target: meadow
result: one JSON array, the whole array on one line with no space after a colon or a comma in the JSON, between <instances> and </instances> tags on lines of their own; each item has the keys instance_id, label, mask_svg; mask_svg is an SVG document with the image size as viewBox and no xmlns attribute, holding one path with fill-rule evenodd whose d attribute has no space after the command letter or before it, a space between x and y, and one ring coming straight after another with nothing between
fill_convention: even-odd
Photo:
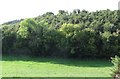
<instances>
[{"instance_id":1,"label":"meadow","mask_svg":"<svg viewBox=\"0 0 120 79\"><path fill-rule=\"evenodd\" d=\"M110 61L111 60L104 60L100 59L102 60L90 59L75 59L53 58L38 58L32 57L34 58L28 57L21 56L23 57L18 56L12 57L14 56L3 56L2 67L2 76L5 77L111 77L111 71L112 65Z\"/></svg>"}]
</instances>

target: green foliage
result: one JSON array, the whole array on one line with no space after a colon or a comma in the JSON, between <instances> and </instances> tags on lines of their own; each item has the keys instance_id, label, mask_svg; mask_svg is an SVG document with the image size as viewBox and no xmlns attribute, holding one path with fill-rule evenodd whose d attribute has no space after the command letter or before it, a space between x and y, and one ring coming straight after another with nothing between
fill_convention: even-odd
<instances>
[{"instance_id":1,"label":"green foliage","mask_svg":"<svg viewBox=\"0 0 120 79\"><path fill-rule=\"evenodd\" d=\"M17 33L19 37L20 36L22 38L28 38L28 27L22 26L21 26L18 31Z\"/></svg>"},{"instance_id":2,"label":"green foliage","mask_svg":"<svg viewBox=\"0 0 120 79\"><path fill-rule=\"evenodd\" d=\"M113 60L111 61L114 65L114 66L112 70L113 74L112 75L114 78L118 73L120 76L120 58L117 56L113 57L115 58L112 57L111 59Z\"/></svg>"},{"instance_id":3,"label":"green foliage","mask_svg":"<svg viewBox=\"0 0 120 79\"><path fill-rule=\"evenodd\" d=\"M0 26L3 30L3 47L4 53L8 53L9 50L15 50L20 48L29 49L32 53L32 55L39 56L44 56L63 57L72 57L76 58L87 57L96 57L108 58L112 56L119 55L120 55L120 27L119 29L120 24L118 20L119 19L118 12L117 10L112 11L108 10L104 10L93 12L89 12L85 10L81 11L79 9L75 9L73 12L69 13L68 12L63 10L59 10L59 13L55 15L51 12L48 12L40 16L34 18L30 18L22 20L16 21L11 21Z\"/></svg>"}]
</instances>

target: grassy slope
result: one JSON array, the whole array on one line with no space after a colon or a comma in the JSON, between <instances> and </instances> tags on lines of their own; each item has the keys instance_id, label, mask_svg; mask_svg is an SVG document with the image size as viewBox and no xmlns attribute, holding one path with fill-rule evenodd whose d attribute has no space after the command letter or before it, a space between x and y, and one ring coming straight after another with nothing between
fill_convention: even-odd
<instances>
[{"instance_id":1,"label":"grassy slope","mask_svg":"<svg viewBox=\"0 0 120 79\"><path fill-rule=\"evenodd\" d=\"M27 58L23 57L3 57L3 62L2 60L3 71L2 75L5 77L110 77L111 70L110 70L112 66L110 62L106 60L83 60L63 59L47 58L31 58L25 57Z\"/></svg>"}]
</instances>

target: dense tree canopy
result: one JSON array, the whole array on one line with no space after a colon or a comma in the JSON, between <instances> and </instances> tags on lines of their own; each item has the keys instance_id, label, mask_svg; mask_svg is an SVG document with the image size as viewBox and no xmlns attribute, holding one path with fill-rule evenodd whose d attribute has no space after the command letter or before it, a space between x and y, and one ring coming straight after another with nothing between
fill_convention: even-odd
<instances>
[{"instance_id":1,"label":"dense tree canopy","mask_svg":"<svg viewBox=\"0 0 120 79\"><path fill-rule=\"evenodd\" d=\"M119 12L118 10L110 11L109 9L105 10L102 10L94 12L89 12L85 10L74 9L73 12L69 13L68 12L63 10L59 10L59 13L55 15L54 13L50 12L48 12L44 14L34 18L30 18L26 19L12 21L5 23L0 26L3 30L3 54L14 54L15 50L23 50L27 49L31 52L26 54L28 55L37 56L43 56L62 57L72 57L76 58L89 57L102 57L104 58L116 55L120 55L120 19Z\"/></svg>"}]
</instances>

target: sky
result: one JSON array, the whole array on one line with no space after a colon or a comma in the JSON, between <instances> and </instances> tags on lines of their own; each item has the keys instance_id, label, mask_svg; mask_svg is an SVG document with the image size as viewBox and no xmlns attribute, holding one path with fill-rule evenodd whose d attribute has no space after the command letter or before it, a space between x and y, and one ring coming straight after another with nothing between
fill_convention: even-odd
<instances>
[{"instance_id":1,"label":"sky","mask_svg":"<svg viewBox=\"0 0 120 79\"><path fill-rule=\"evenodd\" d=\"M73 9L78 9L82 10L84 9L89 11L104 10L108 9L113 10L118 10L118 3L120 0L0 0L0 24L4 23L5 22L14 20L24 18L30 18L35 17L39 15L41 15L47 12L52 12L56 14L58 11L59 10L65 10L69 12L73 11Z\"/></svg>"}]
</instances>

